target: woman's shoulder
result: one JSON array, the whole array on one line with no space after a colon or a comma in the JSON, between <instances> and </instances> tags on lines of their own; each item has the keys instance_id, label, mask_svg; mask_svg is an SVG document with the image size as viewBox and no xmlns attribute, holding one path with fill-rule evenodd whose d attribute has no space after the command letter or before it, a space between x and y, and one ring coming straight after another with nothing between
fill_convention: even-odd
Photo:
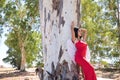
<instances>
[{"instance_id":1,"label":"woman's shoulder","mask_svg":"<svg viewBox=\"0 0 120 80\"><path fill-rule=\"evenodd\" d=\"M75 39L76 40L72 43L76 44L81 40Z\"/></svg>"}]
</instances>

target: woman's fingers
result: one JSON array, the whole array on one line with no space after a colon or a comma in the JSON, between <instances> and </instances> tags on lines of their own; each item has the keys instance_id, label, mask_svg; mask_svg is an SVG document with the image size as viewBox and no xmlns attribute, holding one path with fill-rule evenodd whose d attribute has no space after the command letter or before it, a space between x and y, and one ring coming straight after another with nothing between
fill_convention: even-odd
<instances>
[{"instance_id":1,"label":"woman's fingers","mask_svg":"<svg viewBox=\"0 0 120 80\"><path fill-rule=\"evenodd\" d=\"M74 27L74 21L72 21L71 26Z\"/></svg>"}]
</instances>

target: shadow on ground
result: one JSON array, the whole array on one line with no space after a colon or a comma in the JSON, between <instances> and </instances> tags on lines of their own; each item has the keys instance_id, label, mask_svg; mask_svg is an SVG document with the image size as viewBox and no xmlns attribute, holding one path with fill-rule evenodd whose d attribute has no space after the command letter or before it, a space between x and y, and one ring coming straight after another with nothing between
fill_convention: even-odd
<instances>
[{"instance_id":1,"label":"shadow on ground","mask_svg":"<svg viewBox=\"0 0 120 80\"><path fill-rule=\"evenodd\" d=\"M120 80L120 69L111 69L107 68L109 69L102 69L96 70L96 73L98 77L107 78L116 80Z\"/></svg>"}]
</instances>

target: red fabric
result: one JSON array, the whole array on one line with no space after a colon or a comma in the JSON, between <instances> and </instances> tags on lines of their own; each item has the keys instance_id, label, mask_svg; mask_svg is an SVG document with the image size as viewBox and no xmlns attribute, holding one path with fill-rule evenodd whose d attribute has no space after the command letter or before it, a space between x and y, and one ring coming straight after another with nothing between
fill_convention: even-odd
<instances>
[{"instance_id":1,"label":"red fabric","mask_svg":"<svg viewBox=\"0 0 120 80\"><path fill-rule=\"evenodd\" d=\"M96 75L94 69L89 62L86 61L85 56L86 56L87 44L84 43L80 41L75 44L75 45L77 49L75 56L75 60L78 65L81 66L82 69L85 76L85 79L83 80L97 80L96 77Z\"/></svg>"}]
</instances>

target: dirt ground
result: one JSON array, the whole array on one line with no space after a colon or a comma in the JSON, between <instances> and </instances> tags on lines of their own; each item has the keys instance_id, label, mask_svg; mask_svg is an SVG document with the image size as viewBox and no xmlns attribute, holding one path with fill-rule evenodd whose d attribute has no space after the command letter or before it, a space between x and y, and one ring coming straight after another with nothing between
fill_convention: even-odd
<instances>
[{"instance_id":1,"label":"dirt ground","mask_svg":"<svg viewBox=\"0 0 120 80\"><path fill-rule=\"evenodd\" d=\"M35 72L35 68L32 68L26 69L26 72L19 72L19 70L15 70L14 68L0 68L0 80L39 80L39 78L36 74Z\"/></svg>"},{"instance_id":2,"label":"dirt ground","mask_svg":"<svg viewBox=\"0 0 120 80\"><path fill-rule=\"evenodd\" d=\"M120 80L120 70L111 70L113 69L109 70L111 69L106 70L102 69L104 70L96 70L97 77L109 79L114 80ZM101 80L102 80L102 79L101 78Z\"/></svg>"},{"instance_id":3,"label":"dirt ground","mask_svg":"<svg viewBox=\"0 0 120 80\"><path fill-rule=\"evenodd\" d=\"M26 72L18 72L20 71L13 69L15 68L0 68L0 80L39 80L39 79L35 72L35 68L32 68L26 69ZM97 80L120 80L120 71L119 70L115 71L117 70L109 70L111 71L107 70L109 71L105 70L96 70L97 77L99 77L99 79Z\"/></svg>"}]
</instances>

